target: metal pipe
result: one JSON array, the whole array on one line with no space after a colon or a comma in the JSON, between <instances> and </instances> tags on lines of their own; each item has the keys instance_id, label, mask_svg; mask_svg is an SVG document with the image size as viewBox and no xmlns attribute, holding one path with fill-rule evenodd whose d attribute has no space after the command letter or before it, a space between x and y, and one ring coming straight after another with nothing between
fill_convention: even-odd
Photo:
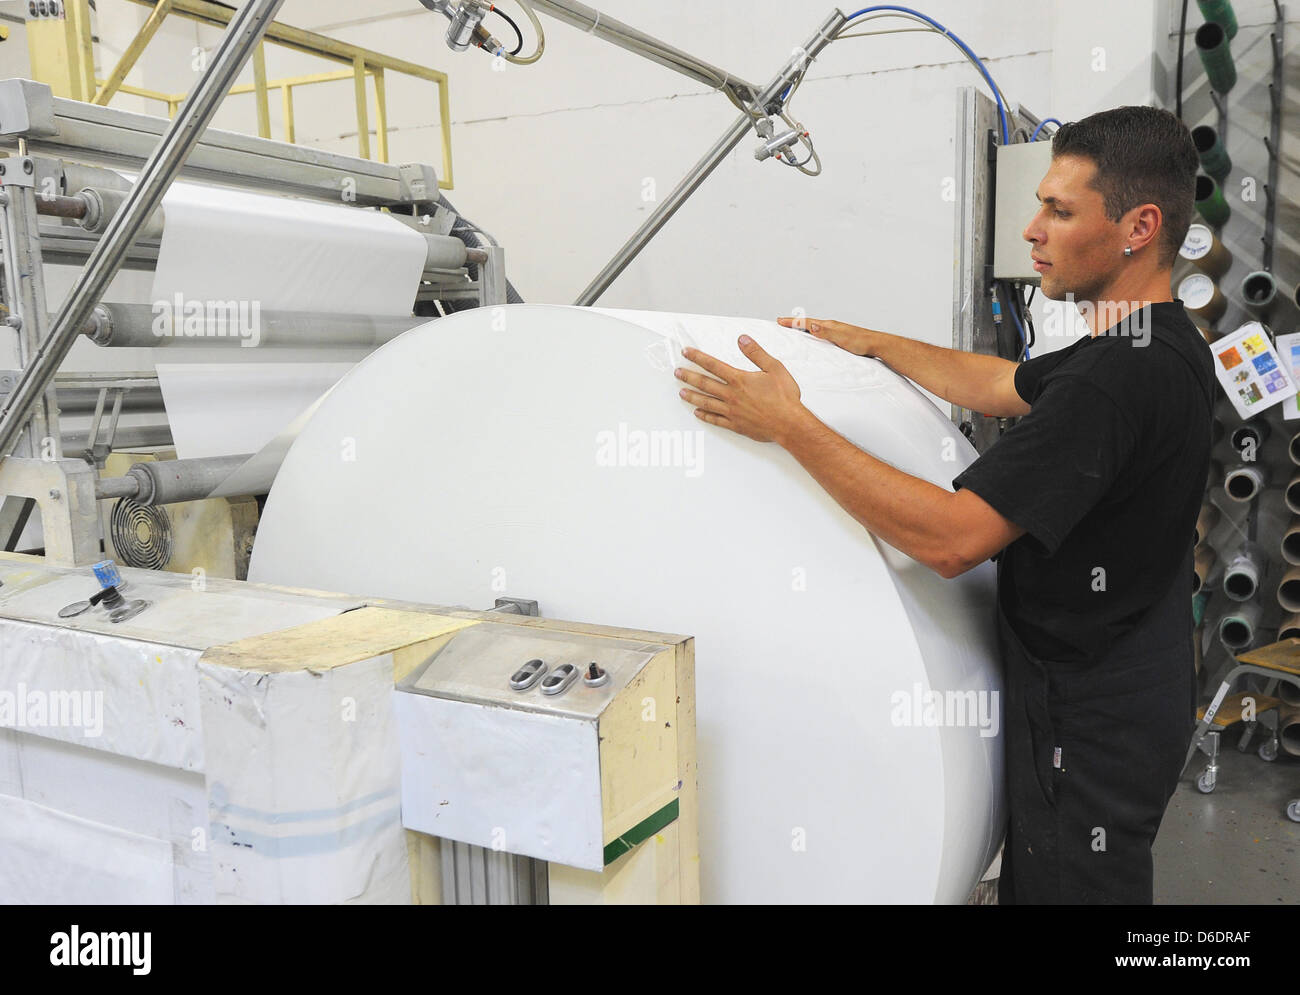
<instances>
[{"instance_id":1,"label":"metal pipe","mask_svg":"<svg viewBox=\"0 0 1300 995\"><path fill-rule=\"evenodd\" d=\"M536 10L689 77L717 89L730 89L741 102L752 102L757 92L757 87L748 82L586 5L568 0L531 0L531 6Z\"/></svg>"},{"instance_id":2,"label":"metal pipe","mask_svg":"<svg viewBox=\"0 0 1300 995\"><path fill-rule=\"evenodd\" d=\"M147 425L145 426L120 427L116 430L112 445L115 450L129 450L164 447L175 445L169 425ZM62 434L62 444L66 452L75 455L86 448L87 436L83 431Z\"/></svg>"},{"instance_id":3,"label":"metal pipe","mask_svg":"<svg viewBox=\"0 0 1300 995\"><path fill-rule=\"evenodd\" d=\"M579 296L575 302L578 306L590 306L595 302L722 161L739 143L754 124L754 118L747 112L736 119L712 147L696 164ZM800 50L802 59L785 66L754 102L763 108L802 70L805 62L813 59L832 42L848 19L837 8L823 23L807 44Z\"/></svg>"},{"instance_id":4,"label":"metal pipe","mask_svg":"<svg viewBox=\"0 0 1300 995\"><path fill-rule=\"evenodd\" d=\"M79 196L67 196L57 195L47 196L42 194L36 198L36 210L38 215L75 219L82 219L89 209L86 200Z\"/></svg>"},{"instance_id":5,"label":"metal pipe","mask_svg":"<svg viewBox=\"0 0 1300 995\"><path fill-rule=\"evenodd\" d=\"M25 422L77 338L79 331L103 296L129 250L220 105L253 50L285 0L250 0L234 14L211 62L143 168L123 210L111 222L70 291L56 321L0 413L0 457L11 453Z\"/></svg>"}]
</instances>

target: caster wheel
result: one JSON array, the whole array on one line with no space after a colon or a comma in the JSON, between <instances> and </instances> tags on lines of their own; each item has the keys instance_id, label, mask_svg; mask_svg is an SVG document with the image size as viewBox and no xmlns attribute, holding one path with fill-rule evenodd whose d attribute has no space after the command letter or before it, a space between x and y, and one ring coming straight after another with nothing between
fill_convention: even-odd
<instances>
[{"instance_id":1,"label":"caster wheel","mask_svg":"<svg viewBox=\"0 0 1300 995\"><path fill-rule=\"evenodd\" d=\"M1208 772L1202 772L1197 779L1196 784L1199 791L1206 794L1214 792L1216 784L1216 776Z\"/></svg>"},{"instance_id":2,"label":"caster wheel","mask_svg":"<svg viewBox=\"0 0 1300 995\"><path fill-rule=\"evenodd\" d=\"M1286 810L1287 816L1293 821L1300 822L1300 799L1296 799L1288 803Z\"/></svg>"},{"instance_id":3,"label":"caster wheel","mask_svg":"<svg viewBox=\"0 0 1300 995\"><path fill-rule=\"evenodd\" d=\"M1259 757L1266 762L1271 762L1275 761L1278 755L1278 745L1276 741L1270 740L1260 745L1257 752Z\"/></svg>"}]
</instances>

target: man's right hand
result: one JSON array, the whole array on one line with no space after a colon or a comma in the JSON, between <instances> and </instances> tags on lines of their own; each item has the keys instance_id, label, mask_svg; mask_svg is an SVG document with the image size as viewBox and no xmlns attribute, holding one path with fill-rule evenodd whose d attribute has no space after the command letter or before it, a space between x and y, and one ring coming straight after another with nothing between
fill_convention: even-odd
<instances>
[{"instance_id":1,"label":"man's right hand","mask_svg":"<svg viewBox=\"0 0 1300 995\"><path fill-rule=\"evenodd\" d=\"M862 356L872 356L871 340L875 333L870 330L835 320L807 318L781 317L776 320L784 327L805 331L815 337L826 340L855 355Z\"/></svg>"}]
</instances>

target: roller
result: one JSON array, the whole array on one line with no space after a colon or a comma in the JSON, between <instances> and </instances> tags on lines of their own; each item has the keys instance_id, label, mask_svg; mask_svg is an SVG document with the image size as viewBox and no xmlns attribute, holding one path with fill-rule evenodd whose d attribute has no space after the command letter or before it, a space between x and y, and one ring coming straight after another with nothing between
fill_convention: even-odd
<instances>
[{"instance_id":1,"label":"roller","mask_svg":"<svg viewBox=\"0 0 1300 995\"><path fill-rule=\"evenodd\" d=\"M1206 543L1202 543L1195 548L1194 563L1193 594L1199 594L1205 587L1217 559L1215 551Z\"/></svg>"},{"instance_id":2,"label":"roller","mask_svg":"<svg viewBox=\"0 0 1300 995\"><path fill-rule=\"evenodd\" d=\"M1194 36L1195 44L1210 84L1214 91L1220 94L1227 94L1235 84L1237 76L1229 45L1229 38L1222 25L1210 20L1197 29Z\"/></svg>"},{"instance_id":3,"label":"roller","mask_svg":"<svg viewBox=\"0 0 1300 995\"><path fill-rule=\"evenodd\" d=\"M1291 567L1282 577L1277 590L1277 601L1286 613L1300 613L1300 567Z\"/></svg>"},{"instance_id":4,"label":"roller","mask_svg":"<svg viewBox=\"0 0 1300 995\"><path fill-rule=\"evenodd\" d=\"M1218 507L1207 501L1201 507L1196 524L1196 541L1198 545L1204 543L1213 529L1220 519L1221 513Z\"/></svg>"},{"instance_id":5,"label":"roller","mask_svg":"<svg viewBox=\"0 0 1300 995\"><path fill-rule=\"evenodd\" d=\"M1207 125L1201 125L1192 129L1191 135L1203 168L1206 173L1220 181L1230 172L1232 163L1216 129Z\"/></svg>"},{"instance_id":6,"label":"roller","mask_svg":"<svg viewBox=\"0 0 1300 995\"><path fill-rule=\"evenodd\" d=\"M1233 261L1231 254L1207 225L1199 223L1192 223L1180 250L1180 256L1214 279L1221 277L1230 269Z\"/></svg>"},{"instance_id":7,"label":"roller","mask_svg":"<svg viewBox=\"0 0 1300 995\"><path fill-rule=\"evenodd\" d=\"M1207 322L1213 323L1223 316L1227 307L1227 300L1212 279L1204 273L1195 273L1186 277L1179 283L1176 296L1183 302L1186 309Z\"/></svg>"},{"instance_id":8,"label":"roller","mask_svg":"<svg viewBox=\"0 0 1300 995\"><path fill-rule=\"evenodd\" d=\"M1240 602L1252 600L1258 588L1262 567L1258 553L1254 549L1242 548L1230 557L1225 566L1223 580L1223 591L1229 599Z\"/></svg>"},{"instance_id":9,"label":"roller","mask_svg":"<svg viewBox=\"0 0 1300 995\"><path fill-rule=\"evenodd\" d=\"M1229 470L1224 479L1225 492L1231 500L1244 503L1254 500L1267 482L1267 470L1256 463L1242 463ZM1300 489L1296 493L1300 497Z\"/></svg>"},{"instance_id":10,"label":"roller","mask_svg":"<svg viewBox=\"0 0 1300 995\"><path fill-rule=\"evenodd\" d=\"M1195 207L1207 223L1214 227L1221 227L1228 219L1231 212L1223 193L1216 181L1208 175L1202 174L1195 178Z\"/></svg>"},{"instance_id":11,"label":"roller","mask_svg":"<svg viewBox=\"0 0 1300 995\"><path fill-rule=\"evenodd\" d=\"M1251 647L1258 637L1261 608L1257 601L1243 604L1221 616L1217 631L1221 643L1230 653L1235 655Z\"/></svg>"},{"instance_id":12,"label":"roller","mask_svg":"<svg viewBox=\"0 0 1300 995\"><path fill-rule=\"evenodd\" d=\"M1260 270L1251 272L1241 282L1241 294L1248 308L1258 317L1266 317L1271 311L1278 298L1278 289L1276 280L1270 272Z\"/></svg>"},{"instance_id":13,"label":"roller","mask_svg":"<svg viewBox=\"0 0 1300 995\"><path fill-rule=\"evenodd\" d=\"M77 220L81 227L94 234L103 234L112 220L121 210L130 194L128 190L88 187L80 190L75 196L85 204L84 215ZM158 240L162 237L165 220L163 207L155 210L137 236L139 240Z\"/></svg>"},{"instance_id":14,"label":"roller","mask_svg":"<svg viewBox=\"0 0 1300 995\"><path fill-rule=\"evenodd\" d=\"M780 450L700 422L672 373L686 344L748 370L735 341L743 331L784 365L801 386L803 403L834 430L903 470L945 487L977 454L946 416L907 381L882 365L766 320L521 304L462 311L407 332L367 356L320 402L283 460L259 524L248 579L443 605L490 605L503 594L537 599L544 616L694 635L700 790L700 876L703 902L964 902L997 851L1003 827L1001 738L965 724L918 725L907 707L931 690L1000 688L991 564L948 581L871 537ZM722 572L700 560L708 550L726 550ZM355 460L339 459L341 438L351 439ZM572 390L574 370L601 371ZM436 430L463 423L473 409L472 431Z\"/></svg>"},{"instance_id":15,"label":"roller","mask_svg":"<svg viewBox=\"0 0 1300 995\"><path fill-rule=\"evenodd\" d=\"M96 319L83 332L97 345L114 348L240 348L251 339L241 334L248 315L234 314L239 302L231 302L231 311L208 308L192 329L182 304L174 307L165 301L158 311L150 305L105 303L96 307ZM412 316L380 316L258 310L256 314L256 340L252 343L260 348L293 347L355 347L374 348L429 319Z\"/></svg>"}]
</instances>

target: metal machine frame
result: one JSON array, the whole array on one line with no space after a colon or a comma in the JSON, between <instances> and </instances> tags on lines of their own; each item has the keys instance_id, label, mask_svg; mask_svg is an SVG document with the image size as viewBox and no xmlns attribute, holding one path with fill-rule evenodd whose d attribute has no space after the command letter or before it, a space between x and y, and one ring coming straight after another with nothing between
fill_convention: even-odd
<instances>
[{"instance_id":1,"label":"metal machine frame","mask_svg":"<svg viewBox=\"0 0 1300 995\"><path fill-rule=\"evenodd\" d=\"M70 200L64 170L71 165L81 177L95 175L97 165L141 169L170 128L166 120L56 97L42 84L10 79L0 83L0 140L12 150L0 163L0 220L6 281L7 325L16 341L0 348L0 403L8 402L49 336L49 308L41 271L45 262L85 264L108 237L107 229L97 234L46 214ZM100 461L116 440L117 420L125 405L148 394L160 411L157 376L143 373L123 376L50 375L56 364L41 373L39 400L0 469L0 548L13 549L35 503L40 507L48 557L57 563L84 564L100 558L93 464L64 458L65 438L58 425L61 405L70 402L96 406L90 434L78 450ZM346 202L359 208L384 208L440 246L457 241L448 234L456 216L441 204L436 171L426 164L393 165L219 130L204 130L179 172L188 178L336 203ZM465 249L466 266L426 268L416 301L504 304L508 298L502 246ZM158 239L147 234L120 246L120 266L151 269L158 257ZM97 306L80 331L106 333L105 317L122 313L122 305ZM137 432L136 444L166 444L165 432ZM391 325L393 334L426 319L415 317Z\"/></svg>"}]
</instances>

